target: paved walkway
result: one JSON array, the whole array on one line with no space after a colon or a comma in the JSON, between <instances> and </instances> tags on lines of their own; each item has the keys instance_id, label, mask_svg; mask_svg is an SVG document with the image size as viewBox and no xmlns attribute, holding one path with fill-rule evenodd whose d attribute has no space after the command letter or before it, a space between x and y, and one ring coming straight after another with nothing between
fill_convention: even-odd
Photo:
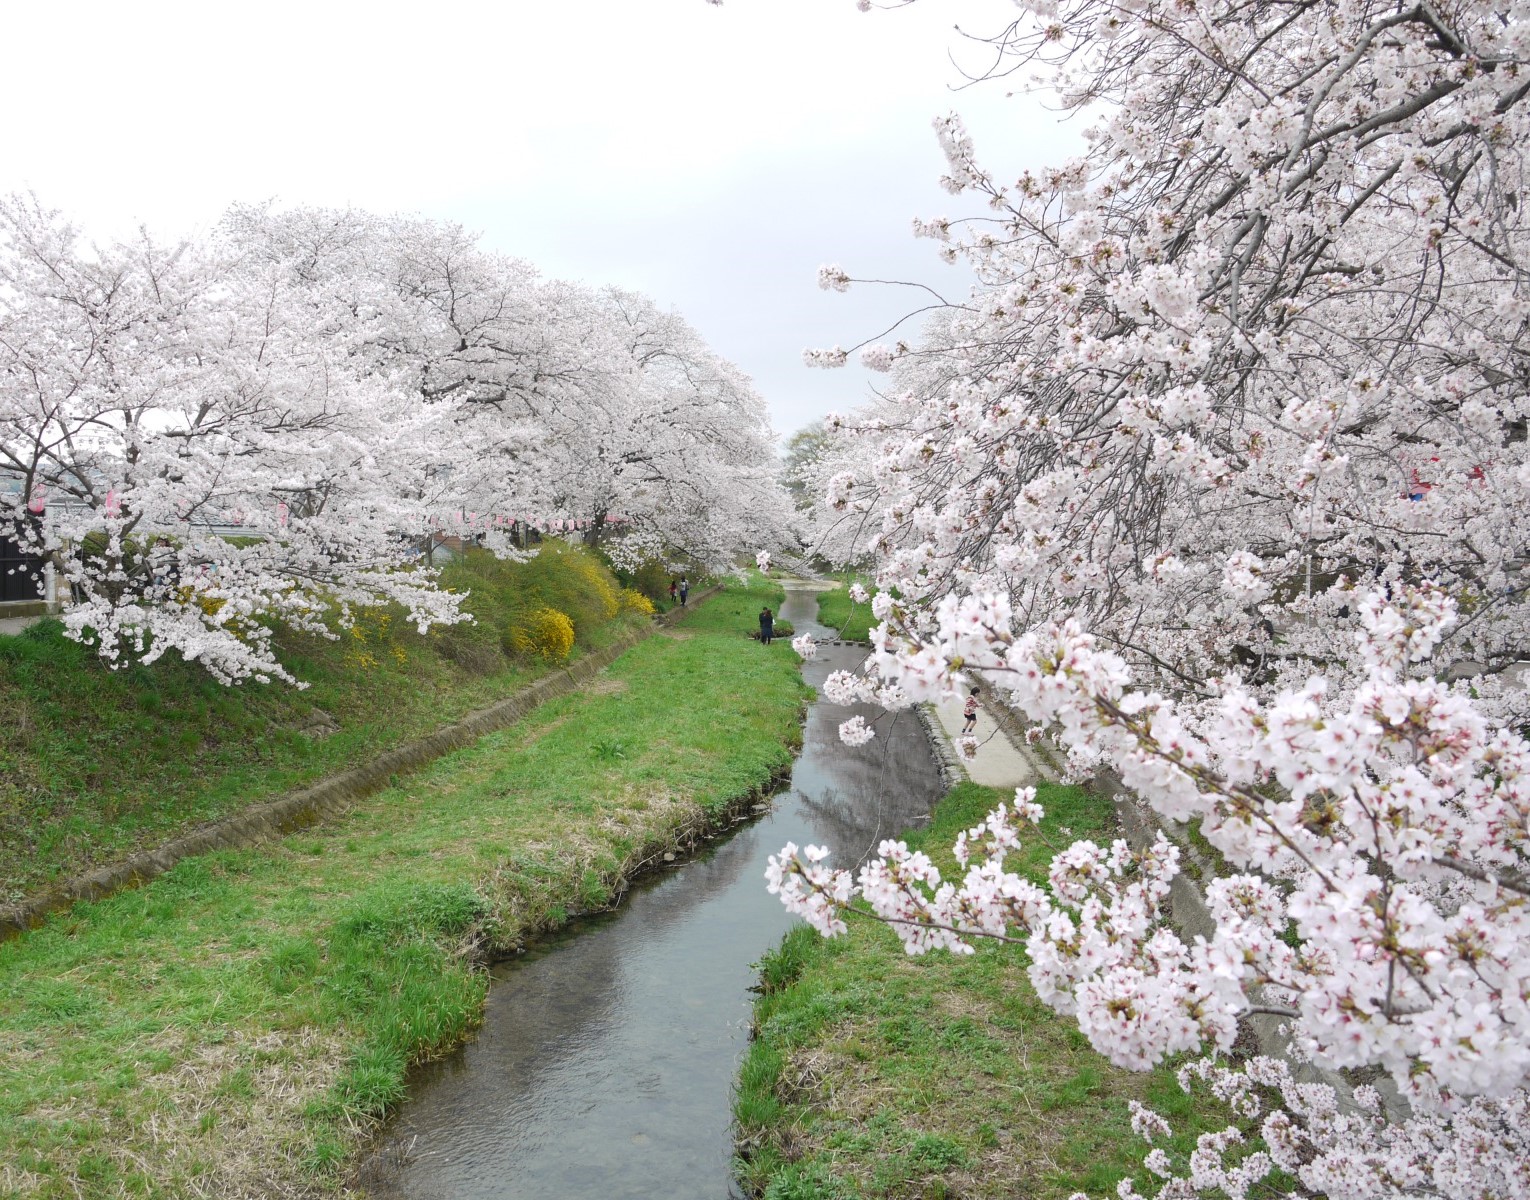
<instances>
[{"instance_id":1,"label":"paved walkway","mask_svg":"<svg viewBox=\"0 0 1530 1200\"><path fill-rule=\"evenodd\" d=\"M1041 766L1027 747L1018 745L999 727L988 713L980 708L976 728L978 751L973 759L964 758L955 746L964 722L963 710L965 695L931 706L938 729L949 745L948 762L954 762L973 783L998 788L1014 788L1030 785L1052 777L1050 772ZM810 577L779 570L773 580L789 590L831 590L839 585L838 581Z\"/></svg>"},{"instance_id":2,"label":"paved walkway","mask_svg":"<svg viewBox=\"0 0 1530 1200\"><path fill-rule=\"evenodd\" d=\"M999 788L1021 787L1039 782L1043 778L1026 750L1016 745L997 725L985 710L979 709L975 735L978 741L978 749L975 758L966 759L954 748L964 722L963 712L964 697L958 696L933 706L939 728L953 747L953 757L973 783Z\"/></svg>"}]
</instances>

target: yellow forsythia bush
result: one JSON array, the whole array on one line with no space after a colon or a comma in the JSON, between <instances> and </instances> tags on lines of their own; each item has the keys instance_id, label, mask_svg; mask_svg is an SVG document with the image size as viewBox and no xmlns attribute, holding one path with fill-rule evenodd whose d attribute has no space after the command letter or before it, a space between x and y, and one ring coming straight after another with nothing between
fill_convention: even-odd
<instances>
[{"instance_id":1,"label":"yellow forsythia bush","mask_svg":"<svg viewBox=\"0 0 1530 1200\"><path fill-rule=\"evenodd\" d=\"M188 585L183 585L176 589L175 596L179 603L184 605L195 604L206 616L215 616L226 604L226 598L211 596Z\"/></svg>"},{"instance_id":2,"label":"yellow forsythia bush","mask_svg":"<svg viewBox=\"0 0 1530 1200\"><path fill-rule=\"evenodd\" d=\"M651 600L641 592L631 588L622 588L620 595L621 606L623 610L634 612L649 616L654 615L655 607Z\"/></svg>"},{"instance_id":3,"label":"yellow forsythia bush","mask_svg":"<svg viewBox=\"0 0 1530 1200\"><path fill-rule=\"evenodd\" d=\"M574 574L588 591L593 600L600 605L606 619L614 618L622 608L621 599L609 576L596 559L587 554L567 555L567 561Z\"/></svg>"},{"instance_id":4,"label":"yellow forsythia bush","mask_svg":"<svg viewBox=\"0 0 1530 1200\"><path fill-rule=\"evenodd\" d=\"M573 647L575 638L573 623L567 615L551 607L542 607L511 628L510 636L511 644L515 651L522 654L534 654L545 659L555 661L567 658Z\"/></svg>"},{"instance_id":5,"label":"yellow forsythia bush","mask_svg":"<svg viewBox=\"0 0 1530 1200\"><path fill-rule=\"evenodd\" d=\"M356 610L349 632L352 643L344 659L350 665L365 669L377 668L380 661L375 652L386 652L397 664L402 665L407 659L407 653L403 647L392 642L391 634L392 614L383 606L368 606Z\"/></svg>"}]
</instances>

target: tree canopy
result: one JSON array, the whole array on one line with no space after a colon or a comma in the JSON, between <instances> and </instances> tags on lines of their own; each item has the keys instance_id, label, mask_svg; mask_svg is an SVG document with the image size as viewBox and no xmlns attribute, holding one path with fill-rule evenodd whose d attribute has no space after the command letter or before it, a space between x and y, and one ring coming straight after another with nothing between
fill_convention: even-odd
<instances>
[{"instance_id":1,"label":"tree canopy","mask_svg":"<svg viewBox=\"0 0 1530 1200\"><path fill-rule=\"evenodd\" d=\"M1076 773L1111 770L1165 821L1193 821L1229 869L1202 889L1217 926L1210 939L1185 939L1166 922L1168 886L1182 875L1175 847L1077 844L1057 856L1047 888L1005 873L1002 856L1036 813L1025 794L965 838L966 878L943 885L926 860L893 843L854 880L795 847L776 862L775 888L827 931L857 891L918 950L1007 931L1028 941L1036 989L1117 1063L1139 1067L1185 1050L1230 1051L1241 1018L1263 1010L1288 1019L1296 1052L1329 1069L1372 1068L1391 1081L1393 1100L1362 1087L1352 1109L1271 1061L1206 1069L1258 1124L1265 1148L1250 1158L1230 1133L1185 1165L1154 1158L1166 1195L1245 1194L1274 1167L1331 1197L1530 1195L1526 1083L1530 1080L1530 750L1524 680L1530 284L1524 202L1530 127L1530 9L1522 4L1064 2L1033 4L991 39L998 75L1038 77L1090 124L1083 157L1009 181L987 171L955 115L937 120L950 193L982 203L972 217L917 222L947 258L965 258L981 283L918 340L861 348L864 363L892 374L884 399L848 417L822 511L878 556L875 678L836 678L835 693L896 703L932 699L981 678L1066 745ZM829 265L822 286L856 286L851 272ZM808 355L819 366L846 360L838 348Z\"/></svg>"},{"instance_id":2,"label":"tree canopy","mask_svg":"<svg viewBox=\"0 0 1530 1200\"><path fill-rule=\"evenodd\" d=\"M765 404L738 369L715 355L683 319L639 295L542 279L531 263L488 252L457 225L354 211L236 206L207 238L165 244L148 235L98 246L30 196L0 201L0 467L18 486L0 496L0 531L51 560L72 594L63 618L72 635L95 641L106 658L150 660L173 648L227 682L288 676L270 650L273 621L324 633L362 605L398 601L422 628L461 619L456 598L438 589L417 551L431 535L461 535L510 555L530 528L586 538L625 563L670 553L714 570L728 567L741 549L780 538L790 506L778 485Z\"/></svg>"}]
</instances>

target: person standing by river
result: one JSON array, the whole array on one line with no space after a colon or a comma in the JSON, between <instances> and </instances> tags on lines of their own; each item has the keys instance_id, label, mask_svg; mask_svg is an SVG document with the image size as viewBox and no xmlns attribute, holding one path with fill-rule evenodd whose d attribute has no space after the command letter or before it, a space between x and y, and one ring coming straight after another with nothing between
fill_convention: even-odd
<instances>
[{"instance_id":1,"label":"person standing by river","mask_svg":"<svg viewBox=\"0 0 1530 1200\"><path fill-rule=\"evenodd\" d=\"M774 616L768 606L761 609L759 616L760 638L763 645L770 645L773 637L773 628Z\"/></svg>"},{"instance_id":2,"label":"person standing by river","mask_svg":"<svg viewBox=\"0 0 1530 1200\"><path fill-rule=\"evenodd\" d=\"M975 731L977 716L980 704L979 699L979 688L972 687L964 707L964 724L960 734L964 736Z\"/></svg>"}]
</instances>

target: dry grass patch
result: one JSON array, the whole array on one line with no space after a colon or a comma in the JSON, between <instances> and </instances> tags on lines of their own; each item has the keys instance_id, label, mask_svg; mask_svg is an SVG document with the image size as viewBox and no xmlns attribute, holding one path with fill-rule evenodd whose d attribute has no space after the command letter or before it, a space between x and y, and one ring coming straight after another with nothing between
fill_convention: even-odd
<instances>
[{"instance_id":1,"label":"dry grass patch","mask_svg":"<svg viewBox=\"0 0 1530 1200\"><path fill-rule=\"evenodd\" d=\"M123 1055L133 1065L118 1068L118 1083L127 1071L135 1074L133 1105L123 1105L121 1095L79 1090L34 1107L28 1117L61 1135L31 1168L16 1170L12 1195L94 1195L151 1193L225 1197L312 1196L313 1178L303 1165L313 1145L292 1127L291 1114L323 1096L339 1076L348 1050L342 1038L311 1029L273 1031L256 1036L241 1030L230 1031L227 1040L213 1045L190 1038L185 1030L170 1028L145 1039ZM81 1135L89 1133L92 1151L78 1154Z\"/></svg>"}]
</instances>

